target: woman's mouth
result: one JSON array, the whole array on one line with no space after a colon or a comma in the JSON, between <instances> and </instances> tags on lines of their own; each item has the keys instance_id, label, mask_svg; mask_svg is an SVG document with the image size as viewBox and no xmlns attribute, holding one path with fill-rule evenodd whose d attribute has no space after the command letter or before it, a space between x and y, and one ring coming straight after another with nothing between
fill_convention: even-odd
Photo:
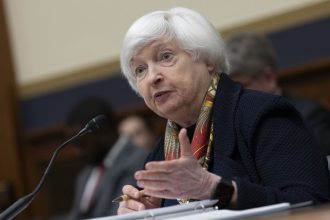
<instances>
[{"instance_id":1,"label":"woman's mouth","mask_svg":"<svg viewBox=\"0 0 330 220\"><path fill-rule=\"evenodd\" d=\"M154 94L154 98L157 102L161 103L166 101L170 94L170 91L159 91L161 92L157 92Z\"/></svg>"}]
</instances>

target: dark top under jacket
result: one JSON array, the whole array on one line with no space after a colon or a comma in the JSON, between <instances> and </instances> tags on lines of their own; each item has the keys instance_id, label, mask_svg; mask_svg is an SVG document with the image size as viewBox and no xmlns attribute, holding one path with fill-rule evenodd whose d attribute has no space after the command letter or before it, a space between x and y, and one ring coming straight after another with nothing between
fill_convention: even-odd
<instances>
[{"instance_id":1,"label":"dark top under jacket","mask_svg":"<svg viewBox=\"0 0 330 220\"><path fill-rule=\"evenodd\" d=\"M235 180L238 187L238 197L236 209L244 209L284 202L297 203L311 200L315 203L323 203L329 201L329 174L326 161L319 147L315 147L316 143L310 132L305 126L298 112L282 97L255 91L243 89L241 85L230 80L225 74L221 74L213 111L214 135L212 158L209 171L229 180ZM147 161L157 161L164 160L163 137L149 156ZM176 200L165 199L162 204L166 206L178 204ZM191 127L188 131L188 136L192 137Z\"/></svg>"}]
</instances>

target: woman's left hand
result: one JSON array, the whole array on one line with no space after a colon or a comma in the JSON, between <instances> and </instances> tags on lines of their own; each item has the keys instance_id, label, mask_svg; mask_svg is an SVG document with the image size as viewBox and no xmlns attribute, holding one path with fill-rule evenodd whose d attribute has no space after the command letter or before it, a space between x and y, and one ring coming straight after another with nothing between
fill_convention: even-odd
<instances>
[{"instance_id":1,"label":"woman's left hand","mask_svg":"<svg viewBox=\"0 0 330 220\"><path fill-rule=\"evenodd\" d=\"M203 168L193 156L191 150L191 146L188 138L186 129L181 129L179 136L181 155L179 159L169 161L153 162L146 163L146 170L136 172L135 176L138 186L144 189L145 194L154 197L173 199L179 198L184 199L210 199L213 192L221 177L209 172Z\"/></svg>"}]
</instances>

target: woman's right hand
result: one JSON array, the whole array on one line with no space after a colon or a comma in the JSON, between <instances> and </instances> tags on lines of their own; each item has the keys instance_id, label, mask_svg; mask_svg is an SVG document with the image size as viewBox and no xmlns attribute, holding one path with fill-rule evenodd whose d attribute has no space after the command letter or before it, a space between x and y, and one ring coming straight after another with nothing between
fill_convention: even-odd
<instances>
[{"instance_id":1,"label":"woman's right hand","mask_svg":"<svg viewBox=\"0 0 330 220\"><path fill-rule=\"evenodd\" d=\"M138 189L130 185L125 185L122 190L123 194L127 195L131 198L129 200L120 202L119 207L117 211L118 216L119 215L131 212L137 211L154 208L159 208L161 203L161 199L160 198L150 197L143 197L143 196Z\"/></svg>"}]
</instances>

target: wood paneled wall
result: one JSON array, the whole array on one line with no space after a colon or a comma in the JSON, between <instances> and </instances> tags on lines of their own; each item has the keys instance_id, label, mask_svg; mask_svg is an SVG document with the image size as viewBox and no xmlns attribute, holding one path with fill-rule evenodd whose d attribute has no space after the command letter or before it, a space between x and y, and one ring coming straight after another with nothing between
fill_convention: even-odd
<instances>
[{"instance_id":1,"label":"wood paneled wall","mask_svg":"<svg viewBox=\"0 0 330 220\"><path fill-rule=\"evenodd\" d=\"M18 106L16 91L16 87L14 75L14 71L9 44L9 40L8 35L5 18L4 5L2 0L0 0L0 150L0 180L8 183L13 186L15 197L20 197L26 193L24 182L24 170L22 169L23 157L21 149L19 145L20 143L20 139L17 114ZM9 198L7 200L15 200L15 198ZM24 220L24 214L20 216Z\"/></svg>"},{"instance_id":2,"label":"wood paneled wall","mask_svg":"<svg viewBox=\"0 0 330 220\"><path fill-rule=\"evenodd\" d=\"M289 92L295 95L308 98L319 102L328 109L330 110L330 58L326 59L319 60L293 68L288 69L280 72L279 77L279 81L280 85L284 90Z\"/></svg>"}]
</instances>

